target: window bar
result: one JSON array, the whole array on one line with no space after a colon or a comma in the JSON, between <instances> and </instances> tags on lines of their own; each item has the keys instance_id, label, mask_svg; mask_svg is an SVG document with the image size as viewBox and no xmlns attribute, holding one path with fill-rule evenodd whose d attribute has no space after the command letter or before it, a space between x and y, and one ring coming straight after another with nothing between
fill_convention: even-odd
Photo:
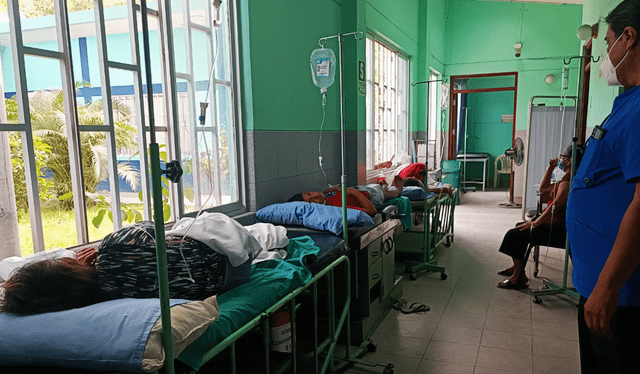
<instances>
[{"instance_id":1,"label":"window bar","mask_svg":"<svg viewBox=\"0 0 640 374\"><path fill-rule=\"evenodd\" d=\"M25 68L24 49L22 36L21 21L18 0L11 0L7 2L8 8L14 71L15 76L16 94L19 116L19 122L25 124L21 130L21 134L26 184L28 198L30 219L34 249L35 252L45 251L44 244L43 227L41 215L41 207L38 186L38 172L35 168L35 156L33 151L33 139Z\"/></svg>"},{"instance_id":2,"label":"window bar","mask_svg":"<svg viewBox=\"0 0 640 374\"><path fill-rule=\"evenodd\" d=\"M185 49L187 74L179 74L179 76L187 81L187 93L189 105L189 112L188 120L191 125L191 139L192 147L191 151L194 197L195 209L198 210L203 206L202 197L202 190L200 174L200 157L198 135L199 130L198 126L199 122L197 121L199 110L199 106L196 102L194 77L193 68L192 39L190 15L190 8L188 0L183 0L182 12L183 18L183 24L185 28Z\"/></svg>"},{"instance_id":3,"label":"window bar","mask_svg":"<svg viewBox=\"0 0 640 374\"><path fill-rule=\"evenodd\" d=\"M138 142L140 162L141 182L141 186L143 198L143 216L145 220L151 220L152 216L151 209L151 198L149 177L150 169L145 126L144 103L141 65L139 39L139 32L137 24L137 15L136 10L139 6L133 1L128 1L128 10L131 50L132 65L137 69L133 72L134 78L134 91L137 108L139 114L137 119L138 131ZM152 87L147 87L147 94L152 93Z\"/></svg>"},{"instance_id":4,"label":"window bar","mask_svg":"<svg viewBox=\"0 0 640 374\"><path fill-rule=\"evenodd\" d=\"M241 71L239 55L240 51L238 32L238 10L236 7L236 1L228 1L228 7L227 29L229 33L227 38L228 44L228 49L231 61L229 69L230 85L230 96L233 103L232 119L233 129L233 136L232 138L235 150L234 155L234 165L236 172L235 181L234 179L236 198L242 205L248 205L247 201L246 186L244 176L244 152L242 152L243 144L243 114L241 106L242 100L242 94L241 85L239 77Z\"/></svg>"},{"instance_id":5,"label":"window bar","mask_svg":"<svg viewBox=\"0 0 640 374\"><path fill-rule=\"evenodd\" d=\"M98 47L99 63L101 74L101 89L103 105L103 114L108 130L105 135L106 137L108 170L110 183L111 213L112 213L114 230L120 229L122 219L120 203L119 184L117 169L117 156L115 150L115 141L113 113L109 67L107 52L106 31L103 5L102 0L94 0L94 6L96 25L96 39Z\"/></svg>"},{"instance_id":6,"label":"window bar","mask_svg":"<svg viewBox=\"0 0 640 374\"><path fill-rule=\"evenodd\" d=\"M80 138L77 104L73 71L71 60L71 44L66 0L56 0L55 5L55 11L57 23L57 33L58 45L62 50L63 57L60 61L65 112L66 130L69 156L70 174L72 186L78 245L88 243L89 239L87 219L85 189L81 154L82 154Z\"/></svg>"},{"instance_id":7,"label":"window bar","mask_svg":"<svg viewBox=\"0 0 640 374\"><path fill-rule=\"evenodd\" d=\"M217 102L217 80L215 76L216 72L214 64L214 57L216 64L221 55L220 50L221 46L217 38L213 38L222 31L213 32L213 23L211 17L212 10L211 1L206 1L207 5L205 11L205 21L208 31L205 32L207 36L207 47L208 65L213 74L210 78L213 80L213 83L209 82L209 99L210 123L213 128L212 132L212 154L216 156L213 159L215 163L215 168L213 168L213 184L217 206L222 203L221 188L221 167L222 163L219 158L220 154L219 149L219 131L220 131L217 114L218 113ZM217 54L214 48L214 42L217 49ZM191 22L189 26L195 26ZM211 76L208 71L207 77ZM231 138L231 133L227 135Z\"/></svg>"},{"instance_id":8,"label":"window bar","mask_svg":"<svg viewBox=\"0 0 640 374\"><path fill-rule=\"evenodd\" d=\"M163 89L165 105L165 120L168 127L168 144L170 159L175 159L182 161L180 145L180 125L178 115L178 98L176 84L176 79L175 62L173 58L167 58L174 55L173 36L170 1L158 0L157 4L158 8L158 15L159 31L161 46L162 60L164 68L162 69ZM184 206L183 177L179 182L170 184L171 212L173 221L184 215Z\"/></svg>"}]
</instances>

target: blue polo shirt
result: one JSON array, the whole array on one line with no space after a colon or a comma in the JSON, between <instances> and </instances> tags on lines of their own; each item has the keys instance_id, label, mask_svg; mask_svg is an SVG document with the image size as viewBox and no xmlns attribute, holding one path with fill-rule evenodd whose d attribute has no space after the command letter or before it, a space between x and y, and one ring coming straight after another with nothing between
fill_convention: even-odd
<instances>
[{"instance_id":1,"label":"blue polo shirt","mask_svg":"<svg viewBox=\"0 0 640 374\"><path fill-rule=\"evenodd\" d=\"M601 139L589 138L583 158L574 178L567 204L566 223L571 249L573 268L572 283L583 297L589 297L612 249L623 217L632 200L635 189L635 178L640 178L640 85L622 94L615 99L611 115L602 126L606 133ZM620 291L619 306L640 306L640 268L638 268ZM637 248L640 252L640 242Z\"/></svg>"}]
</instances>

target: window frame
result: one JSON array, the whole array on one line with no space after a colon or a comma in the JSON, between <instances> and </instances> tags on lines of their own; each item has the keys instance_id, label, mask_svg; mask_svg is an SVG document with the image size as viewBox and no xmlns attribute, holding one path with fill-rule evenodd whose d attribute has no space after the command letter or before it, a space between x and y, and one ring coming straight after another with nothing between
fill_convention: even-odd
<instances>
[{"instance_id":1,"label":"window frame","mask_svg":"<svg viewBox=\"0 0 640 374\"><path fill-rule=\"evenodd\" d=\"M375 165L382 162L388 161L393 157L393 164L399 163L399 156L402 151L408 151L409 141L410 97L409 90L410 60L408 56L372 34L368 34L366 40L367 77L366 78L367 90L366 148L366 170L373 170ZM395 61L389 61L388 57L385 62L376 64L376 43L383 49L384 53L388 53L391 59L395 58ZM395 81L389 82L382 81L381 83L386 85L386 94L384 89L379 87L379 78L377 74L380 68L375 65L381 65L387 79L391 76ZM387 103L383 103L383 108L376 108L375 92L380 92L386 96ZM376 144L378 137L376 133L382 130L383 143L381 151L376 149ZM381 130L377 129L379 109L384 109L383 122ZM385 159L376 160L376 153L381 153L380 157ZM401 67L403 63L407 70L402 74ZM383 141L392 137L391 141ZM389 67L390 62L394 65ZM401 97L402 93L404 101Z\"/></svg>"},{"instance_id":2,"label":"window frame","mask_svg":"<svg viewBox=\"0 0 640 374\"><path fill-rule=\"evenodd\" d=\"M66 0L54 0L58 51L47 50L24 45L18 0L8 0L8 7L11 45L19 120L18 124L0 123L0 132L20 132L21 138L34 253L45 251L40 194L38 190L38 172L35 168L34 143L25 66L25 55L60 61L62 92L65 104L67 137L73 194L77 242L74 246L89 243L88 221L80 142L80 132L104 132L106 136L107 159L114 231L122 227L122 221L113 118L111 87L109 80L109 69L118 69L132 72L137 118L138 140L144 219L151 220L151 200L149 180L150 166L147 153L149 128L145 123L148 104L142 94L142 58L139 46L139 26L140 6L131 0L126 3L132 54L132 64L126 64L109 61L106 55L106 40L104 8L101 0L96 2L94 23L99 26L96 35L98 46L101 77L100 81L103 100L104 125L80 125L73 67L71 63L71 38ZM201 207L202 203L195 205L195 209L236 214L246 211L245 171L242 132L240 68L239 54L237 0L228 1L228 15L226 32L228 81L219 79L215 75L211 81L209 114L213 124L203 129L218 133L219 129L213 122L217 118L215 92L219 84L229 87L228 95L230 106L229 143L233 142L234 152L229 152L229 168L234 170L234 201L205 209ZM158 21L159 46L163 51L161 64L166 126L156 126L156 133L167 132L167 159L181 159L177 85L180 76L175 72L171 0L157 0L158 10L148 9L147 16ZM171 184L170 189L171 220L198 213L184 211L184 188L182 181L177 184ZM182 26L206 32L209 26L207 47L213 47L210 36L216 34L211 17L211 2L206 0L205 17L205 26L191 22ZM190 17L189 0L182 0L182 10L185 20ZM197 114L189 112L189 116L193 119L193 128L199 128L196 124ZM216 164L219 171L222 159L218 158ZM195 105L190 105L190 111L195 111ZM210 57L208 70L212 62Z\"/></svg>"}]
</instances>

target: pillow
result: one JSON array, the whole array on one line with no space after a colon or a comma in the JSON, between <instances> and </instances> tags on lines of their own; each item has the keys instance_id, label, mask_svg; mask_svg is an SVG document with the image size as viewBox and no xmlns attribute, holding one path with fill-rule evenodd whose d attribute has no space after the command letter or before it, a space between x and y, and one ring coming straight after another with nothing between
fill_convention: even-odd
<instances>
[{"instance_id":1,"label":"pillow","mask_svg":"<svg viewBox=\"0 0 640 374\"><path fill-rule=\"evenodd\" d=\"M171 307L171 319L173 350L173 355L176 359L184 349L204 333L209 327L219 316L219 310L216 296L212 296L202 301L195 301ZM152 372L161 368L164 364L165 355L162 346L162 322L160 316L151 329L144 350L142 358L142 370L145 372Z\"/></svg>"},{"instance_id":2,"label":"pillow","mask_svg":"<svg viewBox=\"0 0 640 374\"><path fill-rule=\"evenodd\" d=\"M0 312L0 364L11 366L45 366L68 367L92 370L138 372L145 370L152 370L154 360L158 362L157 338L149 335L160 315L160 304L158 299L117 299L80 308L51 313L26 316L18 316ZM202 306L196 318L192 319L181 318L185 313L176 312L172 322L175 349L181 351L189 342L194 340L202 334L208 326L202 327L203 323L209 323L218 317L217 304L212 300L191 302L187 300L171 300L173 316L176 305L186 304L181 310L187 311ZM202 322L206 318L209 322Z\"/></svg>"},{"instance_id":3,"label":"pillow","mask_svg":"<svg viewBox=\"0 0 640 374\"><path fill-rule=\"evenodd\" d=\"M342 208L333 206L322 205L314 203L300 202L287 202L289 203L273 204L261 209L256 212L256 221L261 222L270 223L280 225L296 225L324 231L329 231L337 235L342 234ZM367 214L360 210L347 208L347 223L351 226L369 226L374 224L372 218Z\"/></svg>"},{"instance_id":4,"label":"pillow","mask_svg":"<svg viewBox=\"0 0 640 374\"><path fill-rule=\"evenodd\" d=\"M402 195L410 199L408 200L415 201L424 200L425 198L425 191L422 187L414 186L405 186L402 191Z\"/></svg>"}]
</instances>

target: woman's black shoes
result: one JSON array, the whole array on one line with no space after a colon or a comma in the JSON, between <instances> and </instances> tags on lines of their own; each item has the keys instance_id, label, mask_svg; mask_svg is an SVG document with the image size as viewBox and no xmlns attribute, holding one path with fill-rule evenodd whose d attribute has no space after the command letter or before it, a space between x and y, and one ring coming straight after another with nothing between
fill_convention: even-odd
<instances>
[{"instance_id":1,"label":"woman's black shoes","mask_svg":"<svg viewBox=\"0 0 640 374\"><path fill-rule=\"evenodd\" d=\"M517 290L527 288L528 286L529 285L525 282L519 282L513 283L508 279L506 280L498 283L497 287L499 288L508 289L513 289Z\"/></svg>"},{"instance_id":2,"label":"woman's black shoes","mask_svg":"<svg viewBox=\"0 0 640 374\"><path fill-rule=\"evenodd\" d=\"M508 269L504 269L498 272L497 274L503 276L510 276L514 273L512 269L506 268Z\"/></svg>"}]
</instances>

